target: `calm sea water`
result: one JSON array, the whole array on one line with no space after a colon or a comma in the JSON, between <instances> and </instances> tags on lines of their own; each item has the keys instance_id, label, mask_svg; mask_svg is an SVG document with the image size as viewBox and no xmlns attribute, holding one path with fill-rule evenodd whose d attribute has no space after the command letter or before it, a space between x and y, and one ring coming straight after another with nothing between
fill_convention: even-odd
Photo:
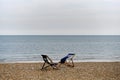
<instances>
[{"instance_id":1,"label":"calm sea water","mask_svg":"<svg viewBox=\"0 0 120 80\"><path fill-rule=\"evenodd\" d=\"M55 36L56 35L52 36L53 35L47 36L43 35L39 36L35 35L27 36L28 35L22 36L10 36L4 35L6 36L0 36L0 62L9 62L34 61L42 61L41 54L47 54L51 59L52 57L53 61L58 61L63 57L69 53L75 53L76 55L74 59L76 61L120 61L120 36L86 36L88 35L84 36L83 35L79 36L61 36L63 35Z\"/></svg>"}]
</instances>

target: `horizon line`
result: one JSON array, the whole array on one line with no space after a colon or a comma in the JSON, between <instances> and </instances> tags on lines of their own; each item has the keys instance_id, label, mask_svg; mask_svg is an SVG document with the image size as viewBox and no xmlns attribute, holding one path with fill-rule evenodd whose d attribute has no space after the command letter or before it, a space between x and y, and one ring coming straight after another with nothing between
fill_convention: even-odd
<instances>
[{"instance_id":1,"label":"horizon line","mask_svg":"<svg viewBox=\"0 0 120 80\"><path fill-rule=\"evenodd\" d=\"M20 34L16 34L12 35L14 34L7 35L3 34L4 35L0 35L1 36L120 36L119 34L115 35L111 34L113 35L110 34L108 35L109 34L105 35L100 34L102 35L98 34L94 34L96 35L91 34L87 35L84 34L80 35L76 34L70 35L71 34L67 35L66 34L64 35L57 34L57 35L48 34L50 35L47 34L43 35L45 34L40 35L42 34L36 34L38 35L32 34L33 35L29 34L22 34L24 35Z\"/></svg>"}]
</instances>

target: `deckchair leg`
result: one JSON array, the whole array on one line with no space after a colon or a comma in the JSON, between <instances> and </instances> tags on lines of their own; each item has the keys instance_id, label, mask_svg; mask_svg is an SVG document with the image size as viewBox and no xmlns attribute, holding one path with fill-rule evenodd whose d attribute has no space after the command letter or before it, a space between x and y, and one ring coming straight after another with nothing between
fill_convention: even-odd
<instances>
[{"instance_id":1,"label":"deckchair leg","mask_svg":"<svg viewBox=\"0 0 120 80\"><path fill-rule=\"evenodd\" d=\"M44 63L41 69L44 69L45 63Z\"/></svg>"},{"instance_id":2,"label":"deckchair leg","mask_svg":"<svg viewBox=\"0 0 120 80\"><path fill-rule=\"evenodd\" d=\"M74 67L74 63L72 58L71 61L71 67Z\"/></svg>"},{"instance_id":3,"label":"deckchair leg","mask_svg":"<svg viewBox=\"0 0 120 80\"><path fill-rule=\"evenodd\" d=\"M74 67L74 63L72 59L72 67Z\"/></svg>"},{"instance_id":4,"label":"deckchair leg","mask_svg":"<svg viewBox=\"0 0 120 80\"><path fill-rule=\"evenodd\" d=\"M41 69L41 70L44 69L45 69L51 65L45 66L45 63L44 63Z\"/></svg>"},{"instance_id":5,"label":"deckchair leg","mask_svg":"<svg viewBox=\"0 0 120 80\"><path fill-rule=\"evenodd\" d=\"M69 61L70 62L66 64L70 67L74 67L74 63L72 59Z\"/></svg>"},{"instance_id":6,"label":"deckchair leg","mask_svg":"<svg viewBox=\"0 0 120 80\"><path fill-rule=\"evenodd\" d=\"M52 67L54 69L55 69L59 68L56 66L56 64L52 65L49 65L43 68Z\"/></svg>"}]
</instances>

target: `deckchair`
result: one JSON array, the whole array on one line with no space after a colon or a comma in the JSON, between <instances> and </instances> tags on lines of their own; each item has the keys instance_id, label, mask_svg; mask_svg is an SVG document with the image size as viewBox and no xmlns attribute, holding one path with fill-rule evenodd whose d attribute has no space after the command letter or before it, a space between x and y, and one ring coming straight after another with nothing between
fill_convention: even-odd
<instances>
[{"instance_id":1,"label":"deckchair","mask_svg":"<svg viewBox=\"0 0 120 80\"><path fill-rule=\"evenodd\" d=\"M74 64L73 59L75 55L76 54L70 53L69 54L61 59L58 65L59 66L62 64L66 64L67 66L74 67ZM67 62L68 61L70 62Z\"/></svg>"},{"instance_id":2,"label":"deckchair","mask_svg":"<svg viewBox=\"0 0 120 80\"><path fill-rule=\"evenodd\" d=\"M46 69L46 68L51 66L53 69L57 69L57 65L56 67L57 63L53 63L53 61L46 55L41 55L44 61L43 65L41 69L41 70ZM48 64L46 67L45 64Z\"/></svg>"}]
</instances>

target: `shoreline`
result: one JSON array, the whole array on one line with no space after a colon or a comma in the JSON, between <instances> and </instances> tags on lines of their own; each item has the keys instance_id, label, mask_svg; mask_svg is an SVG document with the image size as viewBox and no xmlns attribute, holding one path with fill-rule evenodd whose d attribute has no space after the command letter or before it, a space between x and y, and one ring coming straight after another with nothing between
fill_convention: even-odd
<instances>
[{"instance_id":1,"label":"shoreline","mask_svg":"<svg viewBox=\"0 0 120 80\"><path fill-rule=\"evenodd\" d=\"M74 60L75 63L86 62L120 62L120 60ZM4 64L15 63L43 63L45 61L10 61L12 62L7 61L5 62L0 62L0 64ZM60 61L54 61L52 62L58 63Z\"/></svg>"}]
</instances>

